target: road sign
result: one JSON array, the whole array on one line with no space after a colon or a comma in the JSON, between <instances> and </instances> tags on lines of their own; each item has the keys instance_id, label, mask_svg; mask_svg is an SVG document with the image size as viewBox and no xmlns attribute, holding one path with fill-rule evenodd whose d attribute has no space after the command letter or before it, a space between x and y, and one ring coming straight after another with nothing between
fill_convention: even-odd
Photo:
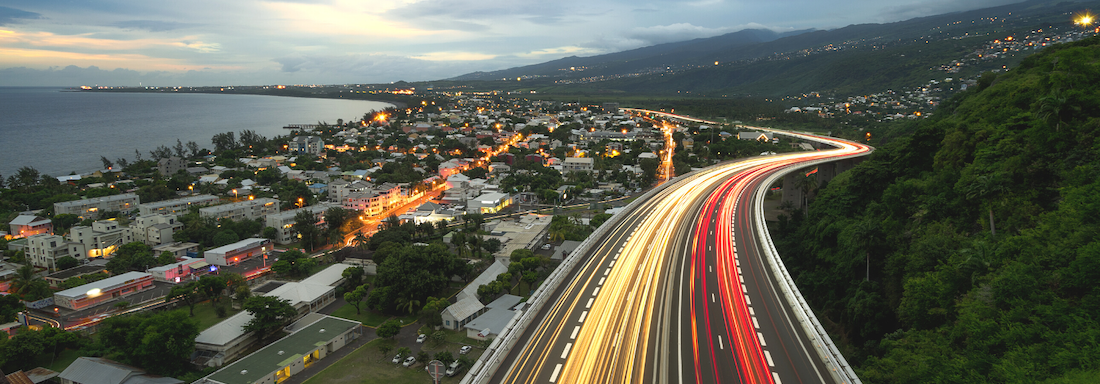
<instances>
[{"instance_id":1,"label":"road sign","mask_svg":"<svg viewBox=\"0 0 1100 384\"><path fill-rule=\"evenodd\" d=\"M441 378L445 376L445 364L438 360L433 360L428 363L427 372L432 376L437 384Z\"/></svg>"}]
</instances>

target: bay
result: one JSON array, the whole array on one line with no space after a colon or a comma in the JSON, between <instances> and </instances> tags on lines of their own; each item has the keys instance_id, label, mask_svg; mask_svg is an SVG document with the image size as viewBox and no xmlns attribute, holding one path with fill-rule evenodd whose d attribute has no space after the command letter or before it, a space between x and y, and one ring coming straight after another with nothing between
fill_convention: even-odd
<instances>
[{"instance_id":1,"label":"bay","mask_svg":"<svg viewBox=\"0 0 1100 384\"><path fill-rule=\"evenodd\" d=\"M150 158L149 151L161 145L173 147L178 139L184 143L194 141L204 148L212 149L211 138L218 133L252 130L268 138L291 133L281 127L292 124L336 123L337 119L358 120L366 113L390 107L390 103L356 100L301 98L253 95L146 93L69 92L59 88L32 87L0 87L0 176L7 178L23 166L30 166L45 174L55 176L89 172L102 168L101 155L113 160L123 157L131 161L135 159L135 148L146 159Z\"/></svg>"}]
</instances>

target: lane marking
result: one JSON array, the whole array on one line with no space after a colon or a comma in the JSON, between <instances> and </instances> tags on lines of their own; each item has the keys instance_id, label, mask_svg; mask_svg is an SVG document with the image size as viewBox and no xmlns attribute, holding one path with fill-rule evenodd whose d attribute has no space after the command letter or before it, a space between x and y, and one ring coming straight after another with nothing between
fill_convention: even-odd
<instances>
[{"instance_id":1,"label":"lane marking","mask_svg":"<svg viewBox=\"0 0 1100 384\"><path fill-rule=\"evenodd\" d=\"M738 264L737 270L739 275L743 274L741 267ZM735 260L736 262L736 259Z\"/></svg>"},{"instance_id":2,"label":"lane marking","mask_svg":"<svg viewBox=\"0 0 1100 384\"><path fill-rule=\"evenodd\" d=\"M774 367L775 366L772 358L770 354L770 352L765 350L765 352L764 350L765 356L770 367Z\"/></svg>"},{"instance_id":3,"label":"lane marking","mask_svg":"<svg viewBox=\"0 0 1100 384\"><path fill-rule=\"evenodd\" d=\"M745 284L742 283L741 285L742 285L743 292L747 292L747 288Z\"/></svg>"},{"instance_id":4,"label":"lane marking","mask_svg":"<svg viewBox=\"0 0 1100 384\"><path fill-rule=\"evenodd\" d=\"M746 304L748 305L752 305L750 300L747 294L745 296Z\"/></svg>"},{"instance_id":5,"label":"lane marking","mask_svg":"<svg viewBox=\"0 0 1100 384\"><path fill-rule=\"evenodd\" d=\"M592 296L597 296L600 290L600 287L596 287L594 291Z\"/></svg>"},{"instance_id":6,"label":"lane marking","mask_svg":"<svg viewBox=\"0 0 1100 384\"><path fill-rule=\"evenodd\" d=\"M755 329L760 329L760 327L756 317L752 317L752 321L754 325Z\"/></svg>"},{"instance_id":7,"label":"lane marking","mask_svg":"<svg viewBox=\"0 0 1100 384\"><path fill-rule=\"evenodd\" d=\"M609 265L608 268L610 268L614 266L616 261L617 260L612 260Z\"/></svg>"},{"instance_id":8,"label":"lane marking","mask_svg":"<svg viewBox=\"0 0 1100 384\"><path fill-rule=\"evenodd\" d=\"M778 384L782 384L782 383L777 372L772 372L772 375L775 383Z\"/></svg>"},{"instance_id":9,"label":"lane marking","mask_svg":"<svg viewBox=\"0 0 1100 384\"><path fill-rule=\"evenodd\" d=\"M578 333L580 328L579 326L575 326L575 327L570 337L571 340L575 339L577 334Z\"/></svg>"},{"instance_id":10,"label":"lane marking","mask_svg":"<svg viewBox=\"0 0 1100 384\"><path fill-rule=\"evenodd\" d=\"M767 347L764 337L761 332L758 332L758 338L760 343L762 347Z\"/></svg>"},{"instance_id":11,"label":"lane marking","mask_svg":"<svg viewBox=\"0 0 1100 384\"><path fill-rule=\"evenodd\" d=\"M709 272L713 272L713 266L708 266L708 268Z\"/></svg>"},{"instance_id":12,"label":"lane marking","mask_svg":"<svg viewBox=\"0 0 1100 384\"><path fill-rule=\"evenodd\" d=\"M602 285L604 282L606 278L605 277L601 277L597 285L602 286Z\"/></svg>"},{"instance_id":13,"label":"lane marking","mask_svg":"<svg viewBox=\"0 0 1100 384\"><path fill-rule=\"evenodd\" d=\"M724 349L724 345L723 340L721 335L718 335L718 340L720 345L720 349Z\"/></svg>"},{"instance_id":14,"label":"lane marking","mask_svg":"<svg viewBox=\"0 0 1100 384\"><path fill-rule=\"evenodd\" d=\"M606 269L603 275L603 276L607 276L609 274L610 270L611 269Z\"/></svg>"},{"instance_id":15,"label":"lane marking","mask_svg":"<svg viewBox=\"0 0 1100 384\"><path fill-rule=\"evenodd\" d=\"M588 311L583 311L580 317L579 322L583 323L586 318Z\"/></svg>"},{"instance_id":16,"label":"lane marking","mask_svg":"<svg viewBox=\"0 0 1100 384\"><path fill-rule=\"evenodd\" d=\"M739 275L738 278L739 278L739 282L743 284L744 282L743 276Z\"/></svg>"},{"instance_id":17,"label":"lane marking","mask_svg":"<svg viewBox=\"0 0 1100 384\"><path fill-rule=\"evenodd\" d=\"M712 293L712 303L715 303L715 295L716 294Z\"/></svg>"},{"instance_id":18,"label":"lane marking","mask_svg":"<svg viewBox=\"0 0 1100 384\"><path fill-rule=\"evenodd\" d=\"M561 359L565 359L567 358L571 348L572 344L573 343L567 343L563 352L561 356Z\"/></svg>"},{"instance_id":19,"label":"lane marking","mask_svg":"<svg viewBox=\"0 0 1100 384\"><path fill-rule=\"evenodd\" d=\"M557 379L562 367L562 364L557 364L554 370L550 379L551 384L552 383L556 382L556 378Z\"/></svg>"},{"instance_id":20,"label":"lane marking","mask_svg":"<svg viewBox=\"0 0 1100 384\"><path fill-rule=\"evenodd\" d=\"M590 308L594 300L594 298L590 298L587 303L585 308L588 309Z\"/></svg>"},{"instance_id":21,"label":"lane marking","mask_svg":"<svg viewBox=\"0 0 1100 384\"><path fill-rule=\"evenodd\" d=\"M756 316L755 315L754 311L752 307L747 308L749 309L750 315Z\"/></svg>"}]
</instances>

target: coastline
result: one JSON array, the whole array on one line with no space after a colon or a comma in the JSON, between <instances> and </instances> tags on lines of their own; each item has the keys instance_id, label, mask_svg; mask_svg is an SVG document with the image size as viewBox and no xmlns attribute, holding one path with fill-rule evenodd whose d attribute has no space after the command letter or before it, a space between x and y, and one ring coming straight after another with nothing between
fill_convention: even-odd
<instances>
[{"instance_id":1,"label":"coastline","mask_svg":"<svg viewBox=\"0 0 1100 384\"><path fill-rule=\"evenodd\" d=\"M78 87L62 88L62 92L117 93L189 93L235 95L254 95L321 99L335 99L369 101L389 104L398 109L408 108L409 103L413 102L412 97L384 92L376 92L364 93L368 90L359 91L343 87L288 87L280 89L267 86L251 86L237 87L118 87L82 89Z\"/></svg>"}]
</instances>

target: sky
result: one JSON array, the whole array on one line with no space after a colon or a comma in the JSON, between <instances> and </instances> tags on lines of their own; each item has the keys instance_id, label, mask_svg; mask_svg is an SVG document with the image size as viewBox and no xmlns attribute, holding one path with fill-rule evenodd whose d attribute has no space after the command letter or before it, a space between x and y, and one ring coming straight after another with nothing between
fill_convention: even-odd
<instances>
[{"instance_id":1,"label":"sky","mask_svg":"<svg viewBox=\"0 0 1100 384\"><path fill-rule=\"evenodd\" d=\"M664 43L719 35L749 28L763 28L781 32L811 28L828 29L863 23L885 23L925 16L1009 4L1021 0L709 0L670 1L658 0L219 0L155 1L143 0L1 0L0 5L0 86L77 86L82 85L159 86L386 83L397 81L424 81L444 79L476 71L489 71L549 61L568 56L591 56Z\"/></svg>"}]
</instances>

